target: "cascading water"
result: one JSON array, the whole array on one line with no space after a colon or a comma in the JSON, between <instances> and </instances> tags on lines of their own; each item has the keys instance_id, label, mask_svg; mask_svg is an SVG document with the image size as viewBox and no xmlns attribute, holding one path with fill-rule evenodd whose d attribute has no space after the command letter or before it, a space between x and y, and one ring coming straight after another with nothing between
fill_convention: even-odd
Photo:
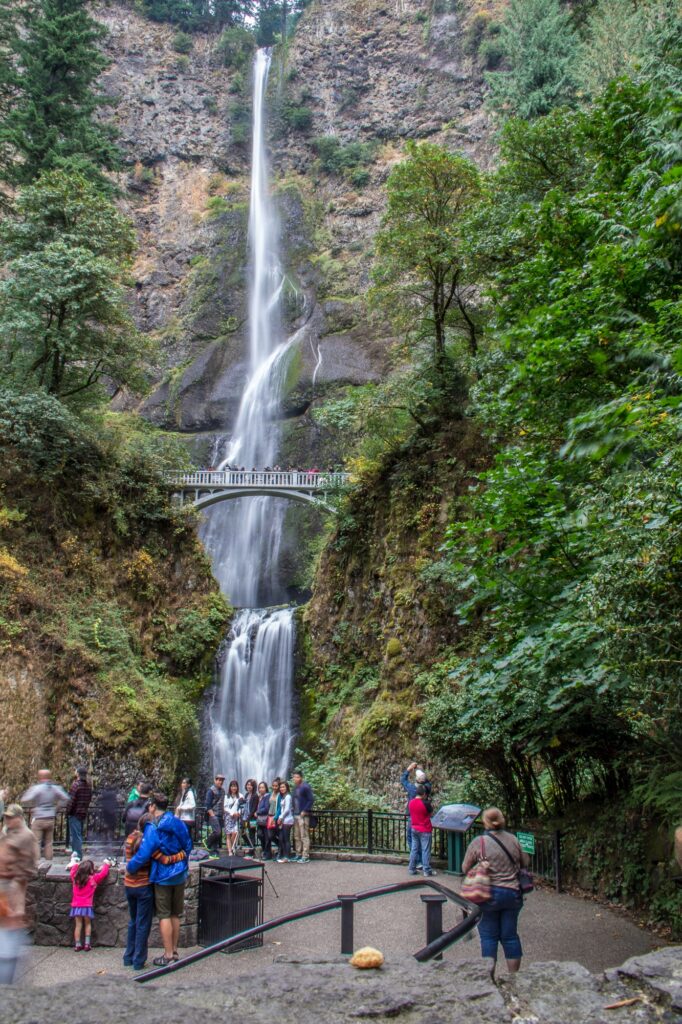
<instances>
[{"instance_id":1,"label":"cascading water","mask_svg":"<svg viewBox=\"0 0 682 1024\"><path fill-rule=\"evenodd\" d=\"M213 767L242 782L247 778L268 779L287 770L293 738L290 707L293 675L293 611L289 608L271 609L288 599L278 574L286 502L278 498L244 498L220 504L207 513L201 534L222 591L234 605L243 609L233 621L222 668L219 692L211 713ZM250 372L232 435L220 441L223 466L236 464L261 469L274 463L279 443L277 416L286 367L285 355L297 337L283 338L279 304L284 280L278 257L278 222L268 189L268 173L264 136L264 103L270 64L270 51L258 50L254 65L252 172L249 224L250 275L249 328Z\"/></svg>"}]
</instances>

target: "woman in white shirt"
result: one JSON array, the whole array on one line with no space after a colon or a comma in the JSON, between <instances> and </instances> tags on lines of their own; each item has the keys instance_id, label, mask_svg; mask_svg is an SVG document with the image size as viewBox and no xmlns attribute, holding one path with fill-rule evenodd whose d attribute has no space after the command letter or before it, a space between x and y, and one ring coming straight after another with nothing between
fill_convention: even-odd
<instances>
[{"instance_id":1,"label":"woman in white shirt","mask_svg":"<svg viewBox=\"0 0 682 1024\"><path fill-rule=\"evenodd\" d=\"M285 781L281 781L279 788L280 792L279 811L277 822L280 834L278 863L284 863L291 860L290 839L290 834L294 821L292 801L289 784Z\"/></svg>"},{"instance_id":2,"label":"woman in white shirt","mask_svg":"<svg viewBox=\"0 0 682 1024\"><path fill-rule=\"evenodd\" d=\"M175 816L185 823L193 839L196 814L196 796L191 781L190 777L184 777L181 782L180 791L180 795L175 810Z\"/></svg>"},{"instance_id":3,"label":"woman in white shirt","mask_svg":"<svg viewBox=\"0 0 682 1024\"><path fill-rule=\"evenodd\" d=\"M243 796L239 793L239 786L237 780L231 780L228 789L224 805L225 826L226 838L226 847L228 856L232 856L237 842L239 831L240 805L243 800Z\"/></svg>"}]
</instances>

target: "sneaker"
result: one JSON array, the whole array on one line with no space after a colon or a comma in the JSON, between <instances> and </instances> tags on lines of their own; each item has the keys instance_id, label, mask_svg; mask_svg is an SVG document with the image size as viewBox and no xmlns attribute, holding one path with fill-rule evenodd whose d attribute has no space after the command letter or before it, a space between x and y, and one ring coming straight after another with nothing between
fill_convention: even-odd
<instances>
[{"instance_id":1,"label":"sneaker","mask_svg":"<svg viewBox=\"0 0 682 1024\"><path fill-rule=\"evenodd\" d=\"M289 861L293 863L299 862L302 858L298 855L294 855L296 856L289 858Z\"/></svg>"},{"instance_id":2,"label":"sneaker","mask_svg":"<svg viewBox=\"0 0 682 1024\"><path fill-rule=\"evenodd\" d=\"M309 863L310 859L309 857L299 857L301 858L297 858L298 862L301 863Z\"/></svg>"},{"instance_id":3,"label":"sneaker","mask_svg":"<svg viewBox=\"0 0 682 1024\"><path fill-rule=\"evenodd\" d=\"M74 945L74 952L78 952L83 950L83 944L80 942L76 942Z\"/></svg>"},{"instance_id":4,"label":"sneaker","mask_svg":"<svg viewBox=\"0 0 682 1024\"><path fill-rule=\"evenodd\" d=\"M172 957L168 958L164 955L162 955L153 959L153 964L158 967L164 967L174 962Z\"/></svg>"},{"instance_id":5,"label":"sneaker","mask_svg":"<svg viewBox=\"0 0 682 1024\"><path fill-rule=\"evenodd\" d=\"M132 967L133 965L132 961L124 959L122 964L126 967Z\"/></svg>"},{"instance_id":6,"label":"sneaker","mask_svg":"<svg viewBox=\"0 0 682 1024\"><path fill-rule=\"evenodd\" d=\"M144 964L140 965L133 965L133 970L137 971L141 971L146 969L146 961Z\"/></svg>"},{"instance_id":7,"label":"sneaker","mask_svg":"<svg viewBox=\"0 0 682 1024\"><path fill-rule=\"evenodd\" d=\"M277 861L277 863L286 863L288 862L286 858L278 858Z\"/></svg>"},{"instance_id":8,"label":"sneaker","mask_svg":"<svg viewBox=\"0 0 682 1024\"><path fill-rule=\"evenodd\" d=\"M417 871L415 870L409 870L408 868L408 874L412 876L416 876L417 875Z\"/></svg>"},{"instance_id":9,"label":"sneaker","mask_svg":"<svg viewBox=\"0 0 682 1024\"><path fill-rule=\"evenodd\" d=\"M432 877L436 875L438 873L434 870L431 870L427 872L424 872L424 877Z\"/></svg>"},{"instance_id":10,"label":"sneaker","mask_svg":"<svg viewBox=\"0 0 682 1024\"><path fill-rule=\"evenodd\" d=\"M85 942L83 945L83 951L91 951L91 946L90 942Z\"/></svg>"}]
</instances>

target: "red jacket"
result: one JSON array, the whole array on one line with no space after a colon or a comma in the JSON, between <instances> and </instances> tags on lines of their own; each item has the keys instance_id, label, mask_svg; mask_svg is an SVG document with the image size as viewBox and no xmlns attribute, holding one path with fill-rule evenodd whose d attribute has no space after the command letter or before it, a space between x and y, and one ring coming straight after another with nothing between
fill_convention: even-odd
<instances>
[{"instance_id":1,"label":"red jacket","mask_svg":"<svg viewBox=\"0 0 682 1024\"><path fill-rule=\"evenodd\" d=\"M430 818L430 814L422 797L416 797L408 803L408 809L411 825L413 831L429 833L433 830Z\"/></svg>"}]
</instances>

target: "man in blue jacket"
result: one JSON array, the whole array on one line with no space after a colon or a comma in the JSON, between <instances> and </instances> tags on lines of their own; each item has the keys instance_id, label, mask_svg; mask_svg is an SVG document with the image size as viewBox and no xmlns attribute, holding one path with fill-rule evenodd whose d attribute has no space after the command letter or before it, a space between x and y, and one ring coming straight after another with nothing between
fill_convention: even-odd
<instances>
[{"instance_id":1,"label":"man in blue jacket","mask_svg":"<svg viewBox=\"0 0 682 1024\"><path fill-rule=\"evenodd\" d=\"M155 825L147 825L139 848L126 866L127 873L133 874L143 867L150 865L150 881L154 886L155 903L164 950L164 954L153 961L156 966L164 966L178 959L178 951L180 928L180 918L184 910L184 895L188 873L188 860L192 847L192 841L185 823L168 810L169 799L164 793L154 793L151 798L149 810L156 820Z\"/></svg>"}]
</instances>

